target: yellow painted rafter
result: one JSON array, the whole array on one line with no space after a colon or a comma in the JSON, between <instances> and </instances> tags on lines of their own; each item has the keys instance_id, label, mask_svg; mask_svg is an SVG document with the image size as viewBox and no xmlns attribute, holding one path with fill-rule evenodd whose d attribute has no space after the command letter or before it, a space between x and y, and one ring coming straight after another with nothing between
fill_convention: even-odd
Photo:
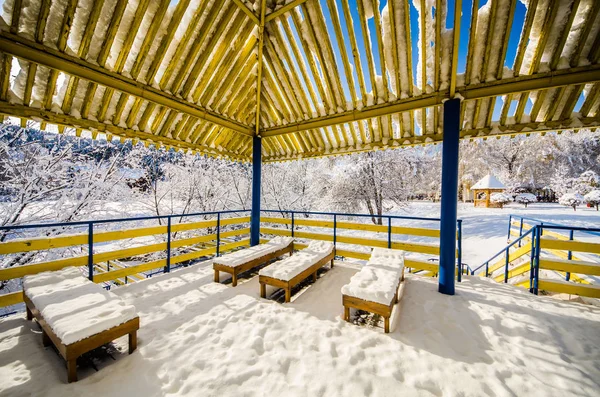
<instances>
[{"instance_id":1,"label":"yellow painted rafter","mask_svg":"<svg viewBox=\"0 0 600 397\"><path fill-rule=\"evenodd\" d=\"M262 84L263 62L264 38L265 22L266 4L266 0L261 0L260 20L259 27L259 34L258 51L257 58L258 66L256 96L255 126L255 134L259 136L260 130L261 97Z\"/></svg>"}]
</instances>

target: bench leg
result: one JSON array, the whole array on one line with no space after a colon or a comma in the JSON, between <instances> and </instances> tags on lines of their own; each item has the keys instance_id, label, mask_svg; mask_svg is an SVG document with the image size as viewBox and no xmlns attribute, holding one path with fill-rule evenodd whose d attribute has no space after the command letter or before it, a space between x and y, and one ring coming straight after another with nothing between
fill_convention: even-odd
<instances>
[{"instance_id":1,"label":"bench leg","mask_svg":"<svg viewBox=\"0 0 600 397\"><path fill-rule=\"evenodd\" d=\"M333 269L334 265L334 259L332 259L331 262L331 267L329 268Z\"/></svg>"},{"instance_id":2,"label":"bench leg","mask_svg":"<svg viewBox=\"0 0 600 397\"><path fill-rule=\"evenodd\" d=\"M68 383L76 382L77 380L77 370L76 359L72 359L67 361L67 369Z\"/></svg>"},{"instance_id":3,"label":"bench leg","mask_svg":"<svg viewBox=\"0 0 600 397\"><path fill-rule=\"evenodd\" d=\"M219 272L218 270L214 270L214 282L219 283L220 281Z\"/></svg>"},{"instance_id":4,"label":"bench leg","mask_svg":"<svg viewBox=\"0 0 600 397\"><path fill-rule=\"evenodd\" d=\"M348 322L350 321L350 308L348 306L344 306L344 320Z\"/></svg>"},{"instance_id":5,"label":"bench leg","mask_svg":"<svg viewBox=\"0 0 600 397\"><path fill-rule=\"evenodd\" d=\"M27 320L31 320L30 321L33 319L33 314L28 306L26 306L26 312Z\"/></svg>"},{"instance_id":6,"label":"bench leg","mask_svg":"<svg viewBox=\"0 0 600 397\"><path fill-rule=\"evenodd\" d=\"M314 274L313 272L313 282L316 282L317 280L317 273L316 270Z\"/></svg>"},{"instance_id":7,"label":"bench leg","mask_svg":"<svg viewBox=\"0 0 600 397\"><path fill-rule=\"evenodd\" d=\"M389 333L390 331L390 319L389 317L385 317L384 320L384 331L385 333Z\"/></svg>"},{"instance_id":8,"label":"bench leg","mask_svg":"<svg viewBox=\"0 0 600 397\"><path fill-rule=\"evenodd\" d=\"M50 346L51 344L52 343L50 338L43 328L42 329L42 338L43 346L46 347Z\"/></svg>"},{"instance_id":9,"label":"bench leg","mask_svg":"<svg viewBox=\"0 0 600 397\"><path fill-rule=\"evenodd\" d=\"M260 283L260 294L261 298L266 298L266 284L262 283Z\"/></svg>"},{"instance_id":10,"label":"bench leg","mask_svg":"<svg viewBox=\"0 0 600 397\"><path fill-rule=\"evenodd\" d=\"M137 331L134 331L128 334L129 338L129 354L131 354L136 350L137 346Z\"/></svg>"},{"instance_id":11,"label":"bench leg","mask_svg":"<svg viewBox=\"0 0 600 397\"><path fill-rule=\"evenodd\" d=\"M234 272L232 275L232 286L235 287L237 286L237 274Z\"/></svg>"},{"instance_id":12,"label":"bench leg","mask_svg":"<svg viewBox=\"0 0 600 397\"><path fill-rule=\"evenodd\" d=\"M291 301L291 287L285 289L285 302L288 303Z\"/></svg>"}]
</instances>

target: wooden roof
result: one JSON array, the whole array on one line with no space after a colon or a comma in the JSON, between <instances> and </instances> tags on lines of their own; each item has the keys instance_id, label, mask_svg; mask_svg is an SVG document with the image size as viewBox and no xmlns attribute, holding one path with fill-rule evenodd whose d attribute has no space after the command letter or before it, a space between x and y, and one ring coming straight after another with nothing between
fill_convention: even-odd
<instances>
[{"instance_id":1,"label":"wooden roof","mask_svg":"<svg viewBox=\"0 0 600 397\"><path fill-rule=\"evenodd\" d=\"M275 161L441 142L443 101L458 95L464 99L461 117L463 138L593 127L600 123L600 31L599 0L529 0L512 67L504 66L518 0L489 0L485 6L472 3L473 13L468 24L446 17L449 11L459 18L463 1L456 0L455 10L449 10L444 0L375 0L350 2L341 0L165 0L15 0L6 4L0 35L0 113L59 126L92 131L92 137L100 132L249 162L253 135L262 135L264 161ZM465 60L458 55L460 30L470 32ZM413 65L412 44L418 31L419 62ZM416 24L409 16L410 1L422 12ZM18 58L20 71L11 79L14 57ZM501 106L500 120L491 120L496 106ZM466 62L465 73L457 74L459 60ZM583 91L585 97L576 114L574 111ZM381 62L375 67L375 52Z\"/></svg>"}]
</instances>

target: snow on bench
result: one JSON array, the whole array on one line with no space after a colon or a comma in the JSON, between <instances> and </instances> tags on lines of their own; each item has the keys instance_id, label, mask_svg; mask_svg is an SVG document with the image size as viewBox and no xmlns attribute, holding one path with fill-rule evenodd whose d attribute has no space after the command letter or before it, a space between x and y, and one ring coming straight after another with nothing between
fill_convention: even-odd
<instances>
[{"instance_id":1,"label":"snow on bench","mask_svg":"<svg viewBox=\"0 0 600 397\"><path fill-rule=\"evenodd\" d=\"M139 327L139 319L134 306L127 304L114 294L83 277L81 271L76 268L68 268L57 272L46 272L24 277L23 286L23 295L27 308L27 317L30 321L35 316L42 329L42 338L44 346L48 346L52 341L63 358L67 361L68 382L77 381L76 360L80 355L105 344L121 336L129 334L129 353L134 352L137 343L136 332Z\"/></svg>"},{"instance_id":2,"label":"snow on bench","mask_svg":"<svg viewBox=\"0 0 600 397\"><path fill-rule=\"evenodd\" d=\"M215 283L220 281L219 274L221 271L232 275L232 287L237 286L237 278L239 274L279 257L287 253L292 253L293 249L293 237L288 237L278 236L264 244L261 244L240 250L218 257L213 260L214 278Z\"/></svg>"},{"instance_id":3,"label":"snow on bench","mask_svg":"<svg viewBox=\"0 0 600 397\"><path fill-rule=\"evenodd\" d=\"M350 308L368 311L384 317L385 333L389 333L389 321L394 304L399 301L398 290L401 282L404 278L404 251L380 248L374 248L368 263L357 273L352 277L349 284L344 285L341 289L344 309L344 317L346 321L350 321Z\"/></svg>"},{"instance_id":4,"label":"snow on bench","mask_svg":"<svg viewBox=\"0 0 600 397\"><path fill-rule=\"evenodd\" d=\"M316 281L318 269L330 262L333 268L334 250L334 244L322 241L312 241L306 248L285 259L278 261L260 270L259 273L260 293L262 298L266 298L266 284L285 289L285 302L290 302L291 298L291 289L312 274L314 282Z\"/></svg>"}]
</instances>

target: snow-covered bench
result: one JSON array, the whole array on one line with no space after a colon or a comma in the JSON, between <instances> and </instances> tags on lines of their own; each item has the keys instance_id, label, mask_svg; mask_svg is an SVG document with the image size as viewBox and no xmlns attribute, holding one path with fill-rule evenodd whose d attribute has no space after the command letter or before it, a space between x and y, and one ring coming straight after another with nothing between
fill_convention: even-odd
<instances>
[{"instance_id":1,"label":"snow-covered bench","mask_svg":"<svg viewBox=\"0 0 600 397\"><path fill-rule=\"evenodd\" d=\"M266 243L247 248L215 258L213 262L214 278L214 282L220 282L219 272L224 272L232 275L232 287L237 286L237 279L239 274L284 255L284 253L293 253L293 238L289 237L278 236Z\"/></svg>"},{"instance_id":2,"label":"snow-covered bench","mask_svg":"<svg viewBox=\"0 0 600 397\"><path fill-rule=\"evenodd\" d=\"M345 321L350 321L350 308L362 310L381 315L384 319L384 325L385 333L389 332L390 317L395 303L399 302L398 291L400 284L404 279L404 251L380 248L374 248L368 263L357 273L351 278L350 283L343 286L341 290L344 309L344 317Z\"/></svg>"},{"instance_id":3,"label":"snow-covered bench","mask_svg":"<svg viewBox=\"0 0 600 397\"><path fill-rule=\"evenodd\" d=\"M114 294L83 277L79 268L68 268L60 271L41 273L25 277L23 283L23 296L27 310L27 319L31 321L35 317L42 329L42 340L44 347L53 343L60 354L67 362L68 383L77 381L76 361L79 356L124 335L129 335L129 354L136 350L139 319L134 306L127 304Z\"/></svg>"},{"instance_id":4,"label":"snow-covered bench","mask_svg":"<svg viewBox=\"0 0 600 397\"><path fill-rule=\"evenodd\" d=\"M262 298L266 298L266 284L285 289L285 302L290 302L291 298L291 289L312 274L315 282L317 278L317 271L331 261L331 267L333 267L334 251L334 244L321 241L312 241L306 248L289 257L274 263L260 270L259 272L260 294Z\"/></svg>"}]
</instances>

